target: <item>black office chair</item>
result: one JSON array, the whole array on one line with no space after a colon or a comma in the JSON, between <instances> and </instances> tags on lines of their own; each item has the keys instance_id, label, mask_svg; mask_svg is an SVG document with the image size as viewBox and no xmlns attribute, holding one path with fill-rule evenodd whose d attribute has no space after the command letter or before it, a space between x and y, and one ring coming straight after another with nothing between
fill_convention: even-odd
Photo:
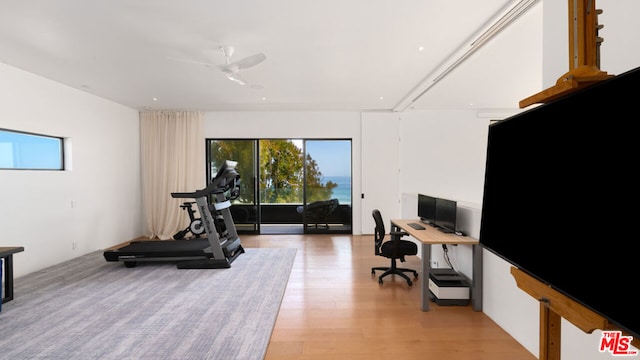
<instances>
[{"instance_id":1,"label":"black office chair","mask_svg":"<svg viewBox=\"0 0 640 360\"><path fill-rule=\"evenodd\" d=\"M391 267L372 267L372 275L375 275L376 270L385 271L379 277L379 283L382 284L385 276L394 274L403 277L407 282L409 286L412 286L412 281L404 272L412 272L417 279L419 273L412 269L397 267L396 261L405 262L405 256L416 255L418 249L416 243L406 240L402 240L401 238L410 234L400 231L401 232L394 231L390 232L390 241L383 242L386 233L383 219L379 210L374 208L372 214L376 224L374 237L375 243L375 255L381 256L391 259Z\"/></svg>"}]
</instances>

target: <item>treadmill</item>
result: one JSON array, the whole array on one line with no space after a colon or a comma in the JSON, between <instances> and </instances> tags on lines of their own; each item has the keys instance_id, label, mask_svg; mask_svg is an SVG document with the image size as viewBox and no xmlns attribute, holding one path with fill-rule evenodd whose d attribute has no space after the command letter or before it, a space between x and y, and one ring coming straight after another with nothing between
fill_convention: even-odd
<instances>
[{"instance_id":1,"label":"treadmill","mask_svg":"<svg viewBox=\"0 0 640 360\"><path fill-rule=\"evenodd\" d=\"M206 238L198 238L179 240L146 240L132 241L128 245L115 249L104 251L104 258L108 261L122 261L126 267L135 267L139 261L151 261L176 262L178 269L208 269L229 268L234 260L241 254L245 252L241 244L230 210L232 200L238 198L240 188L239 175L235 169L237 162L226 160L214 178L206 188L194 192L178 193L171 193L172 198L190 198L195 199L198 211L201 217L207 236ZM210 195L214 197L215 202L210 205L209 200Z\"/></svg>"}]
</instances>

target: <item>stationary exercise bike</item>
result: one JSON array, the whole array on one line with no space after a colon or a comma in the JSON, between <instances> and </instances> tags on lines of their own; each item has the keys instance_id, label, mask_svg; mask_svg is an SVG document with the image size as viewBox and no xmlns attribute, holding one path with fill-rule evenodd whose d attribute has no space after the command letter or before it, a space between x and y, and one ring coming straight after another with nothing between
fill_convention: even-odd
<instances>
[{"instance_id":1,"label":"stationary exercise bike","mask_svg":"<svg viewBox=\"0 0 640 360\"><path fill-rule=\"evenodd\" d=\"M186 235L190 232L192 233L194 237L198 238L201 234L205 233L205 228L200 218L196 218L192 205L197 202L184 202L180 207L188 212L190 223L185 229L178 232L173 236L173 240L180 240L184 239Z\"/></svg>"},{"instance_id":2,"label":"stationary exercise bike","mask_svg":"<svg viewBox=\"0 0 640 360\"><path fill-rule=\"evenodd\" d=\"M191 206L197 202L186 202L179 206L188 212L190 223L186 228L174 234L173 239L176 240L183 240L190 231L195 238L199 238L206 230L201 219L195 217L195 212ZM209 209L214 219L214 224L218 234L222 237L226 237L228 234L223 216L210 203Z\"/></svg>"}]
</instances>

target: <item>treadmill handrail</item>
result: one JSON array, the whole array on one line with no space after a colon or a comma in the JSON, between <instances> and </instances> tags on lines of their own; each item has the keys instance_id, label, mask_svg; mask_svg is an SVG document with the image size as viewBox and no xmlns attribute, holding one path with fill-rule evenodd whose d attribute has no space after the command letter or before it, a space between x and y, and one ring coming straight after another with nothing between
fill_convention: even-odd
<instances>
[{"instance_id":1,"label":"treadmill handrail","mask_svg":"<svg viewBox=\"0 0 640 360\"><path fill-rule=\"evenodd\" d=\"M232 187L237 186L237 179L239 179L239 175L235 169L235 162L231 162L227 160L215 177L206 188L192 192L174 192L170 194L174 198L194 198L205 197L214 193L220 193L228 190Z\"/></svg>"}]
</instances>

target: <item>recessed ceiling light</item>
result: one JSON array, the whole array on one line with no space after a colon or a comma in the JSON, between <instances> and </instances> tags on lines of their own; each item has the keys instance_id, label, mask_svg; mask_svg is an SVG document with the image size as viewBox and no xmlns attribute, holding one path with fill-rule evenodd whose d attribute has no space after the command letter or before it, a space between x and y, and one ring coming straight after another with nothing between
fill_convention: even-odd
<instances>
[{"instance_id":1,"label":"recessed ceiling light","mask_svg":"<svg viewBox=\"0 0 640 360\"><path fill-rule=\"evenodd\" d=\"M382 100L385 98L382 96L380 96L379 99Z\"/></svg>"},{"instance_id":2,"label":"recessed ceiling light","mask_svg":"<svg viewBox=\"0 0 640 360\"><path fill-rule=\"evenodd\" d=\"M262 101L266 101L266 97L262 97L261 101L262 99Z\"/></svg>"},{"instance_id":3,"label":"recessed ceiling light","mask_svg":"<svg viewBox=\"0 0 640 360\"><path fill-rule=\"evenodd\" d=\"M155 97L151 100L155 101L159 100Z\"/></svg>"},{"instance_id":4,"label":"recessed ceiling light","mask_svg":"<svg viewBox=\"0 0 640 360\"><path fill-rule=\"evenodd\" d=\"M424 46L419 46L418 48L418 52L419 50L420 52L424 50L425 49Z\"/></svg>"}]
</instances>

